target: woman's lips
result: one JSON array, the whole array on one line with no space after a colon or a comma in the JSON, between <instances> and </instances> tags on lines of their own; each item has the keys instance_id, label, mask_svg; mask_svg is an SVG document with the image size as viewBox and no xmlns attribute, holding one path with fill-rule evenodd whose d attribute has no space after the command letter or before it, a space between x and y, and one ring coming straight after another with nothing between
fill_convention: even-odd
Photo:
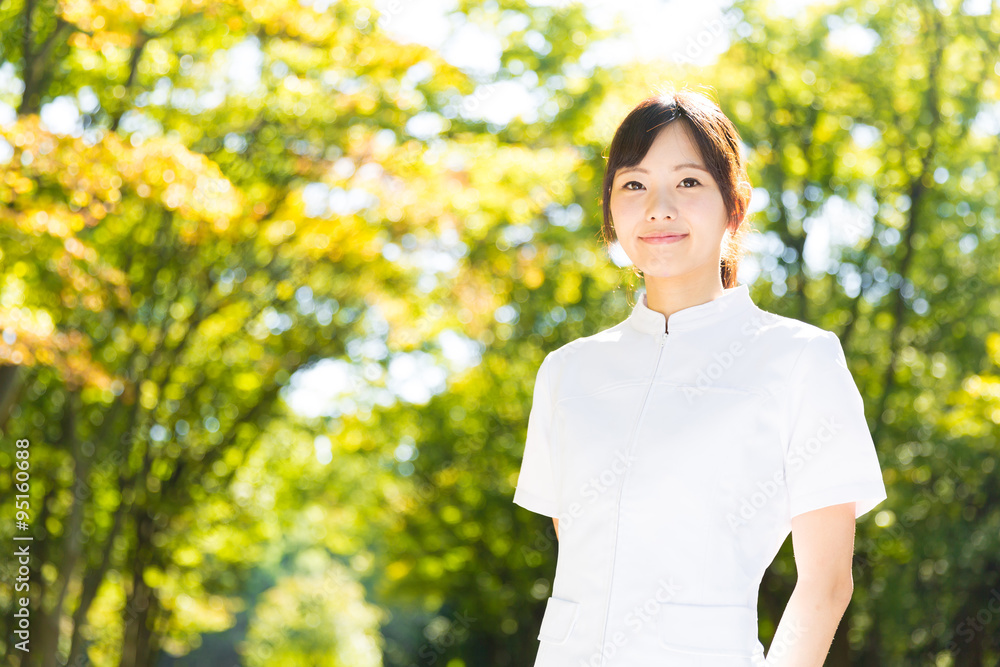
<instances>
[{"instance_id":1,"label":"woman's lips","mask_svg":"<svg viewBox=\"0 0 1000 667\"><path fill-rule=\"evenodd\" d=\"M655 244L668 244L677 242L687 237L687 233L682 235L660 235L644 237L640 237L640 239L648 243Z\"/></svg>"}]
</instances>

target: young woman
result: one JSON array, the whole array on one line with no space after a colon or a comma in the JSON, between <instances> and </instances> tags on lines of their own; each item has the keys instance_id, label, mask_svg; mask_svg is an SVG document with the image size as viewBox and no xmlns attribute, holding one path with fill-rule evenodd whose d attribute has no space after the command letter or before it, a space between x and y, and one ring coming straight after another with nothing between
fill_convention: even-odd
<instances>
[{"instance_id":1,"label":"young woman","mask_svg":"<svg viewBox=\"0 0 1000 667\"><path fill-rule=\"evenodd\" d=\"M836 333L758 308L736 277L742 231L751 191L736 129L715 103L699 93L683 91L644 99L621 123L609 149L603 196L605 240L618 242L644 280L644 289L626 320L597 334L572 341L545 356L537 374L521 470L513 502L553 519L559 540L555 578L542 621L535 667L821 667L853 590L852 567L855 521L886 498L880 467L857 388ZM791 531L798 579L766 658L758 636L757 602L760 579Z\"/></svg>"}]
</instances>

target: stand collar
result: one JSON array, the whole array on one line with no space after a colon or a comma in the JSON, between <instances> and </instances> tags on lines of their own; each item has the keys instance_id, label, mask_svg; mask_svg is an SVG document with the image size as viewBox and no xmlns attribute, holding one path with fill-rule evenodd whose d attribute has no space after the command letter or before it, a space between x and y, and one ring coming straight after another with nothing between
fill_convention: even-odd
<instances>
[{"instance_id":1,"label":"stand collar","mask_svg":"<svg viewBox=\"0 0 1000 667\"><path fill-rule=\"evenodd\" d=\"M722 322L740 313L748 311L755 307L746 284L739 284L731 288L725 289L722 295L710 301L679 310L666 318L663 314L648 307L645 289L641 293L627 321L642 333L658 334L692 330L708 327Z\"/></svg>"}]
</instances>

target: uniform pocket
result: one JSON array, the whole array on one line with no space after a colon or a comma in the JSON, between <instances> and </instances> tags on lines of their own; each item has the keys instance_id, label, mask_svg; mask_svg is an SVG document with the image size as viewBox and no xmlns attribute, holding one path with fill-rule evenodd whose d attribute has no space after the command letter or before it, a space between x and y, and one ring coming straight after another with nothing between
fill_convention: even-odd
<instances>
[{"instance_id":1,"label":"uniform pocket","mask_svg":"<svg viewBox=\"0 0 1000 667\"><path fill-rule=\"evenodd\" d=\"M555 597L549 597L543 617L538 637L539 640L554 643L562 643L566 641L577 619L579 603Z\"/></svg>"},{"instance_id":2,"label":"uniform pocket","mask_svg":"<svg viewBox=\"0 0 1000 667\"><path fill-rule=\"evenodd\" d=\"M745 660L735 664L751 664L748 659L754 656L758 641L757 613L749 607L738 605L710 605L664 604L659 613L659 637L661 646L677 652L709 656L740 658Z\"/></svg>"}]
</instances>

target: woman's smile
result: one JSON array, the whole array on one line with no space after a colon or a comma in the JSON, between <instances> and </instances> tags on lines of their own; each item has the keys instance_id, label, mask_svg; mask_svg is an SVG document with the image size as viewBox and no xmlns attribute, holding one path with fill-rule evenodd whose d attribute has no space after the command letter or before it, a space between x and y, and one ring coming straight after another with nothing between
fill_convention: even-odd
<instances>
[{"instance_id":1,"label":"woman's smile","mask_svg":"<svg viewBox=\"0 0 1000 667\"><path fill-rule=\"evenodd\" d=\"M683 240L687 238L688 234L684 234L680 235L657 235L645 237L640 237L640 240L652 244L672 244Z\"/></svg>"}]
</instances>

